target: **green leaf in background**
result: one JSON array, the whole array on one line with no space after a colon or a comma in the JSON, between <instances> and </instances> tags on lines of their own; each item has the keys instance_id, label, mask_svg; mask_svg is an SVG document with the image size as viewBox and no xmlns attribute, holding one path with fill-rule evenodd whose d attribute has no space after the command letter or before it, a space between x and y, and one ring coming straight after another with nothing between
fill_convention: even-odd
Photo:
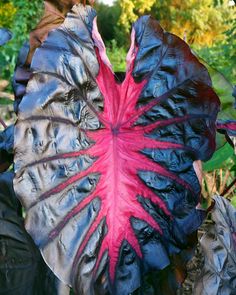
<instances>
[{"instance_id":1,"label":"green leaf in background","mask_svg":"<svg viewBox=\"0 0 236 295\"><path fill-rule=\"evenodd\" d=\"M224 145L214 153L213 157L210 160L203 164L203 170L208 172L217 169L222 168L222 166L223 162L227 160L229 158L234 155L234 151L233 147L229 146L231 145L227 143Z\"/></svg>"},{"instance_id":2,"label":"green leaf in background","mask_svg":"<svg viewBox=\"0 0 236 295\"><path fill-rule=\"evenodd\" d=\"M236 196L234 196L231 200L231 205L235 207L236 209Z\"/></svg>"},{"instance_id":3,"label":"green leaf in background","mask_svg":"<svg viewBox=\"0 0 236 295\"><path fill-rule=\"evenodd\" d=\"M236 163L230 170L231 172L235 172L236 174ZM236 162L236 155L235 157L235 164Z\"/></svg>"},{"instance_id":4,"label":"green leaf in background","mask_svg":"<svg viewBox=\"0 0 236 295\"><path fill-rule=\"evenodd\" d=\"M6 98L0 98L0 107L3 105L12 105L12 101Z\"/></svg>"}]
</instances>

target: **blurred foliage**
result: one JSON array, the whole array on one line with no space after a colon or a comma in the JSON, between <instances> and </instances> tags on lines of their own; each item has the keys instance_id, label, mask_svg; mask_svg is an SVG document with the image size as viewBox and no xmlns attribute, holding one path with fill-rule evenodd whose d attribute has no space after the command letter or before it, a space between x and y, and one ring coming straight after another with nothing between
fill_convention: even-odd
<instances>
[{"instance_id":1,"label":"blurred foliage","mask_svg":"<svg viewBox=\"0 0 236 295\"><path fill-rule=\"evenodd\" d=\"M158 1L152 0L148 1L136 0L121 0L119 1L121 9L120 23L124 28L125 31L129 31L132 22L141 14L151 11L151 15L158 19L163 27L167 30L185 39L188 44L195 44L195 46L212 46L217 41L222 41L226 39L224 32L231 27L231 23L235 18L235 6L229 7L229 1L227 0L216 1L210 0L174 0Z\"/></svg>"},{"instance_id":2,"label":"blurred foliage","mask_svg":"<svg viewBox=\"0 0 236 295\"><path fill-rule=\"evenodd\" d=\"M0 0L0 27L11 28L13 23L14 17L17 11L17 10L14 6L12 2L7 2L3 0Z\"/></svg>"},{"instance_id":3,"label":"blurred foliage","mask_svg":"<svg viewBox=\"0 0 236 295\"><path fill-rule=\"evenodd\" d=\"M218 1L208 0L167 0L162 3L159 1L155 1L152 12L156 18L160 20L161 25L167 30L185 39L188 44L196 46L212 46L217 41L222 41L226 39L224 32L231 27L231 23L235 18L235 9L228 5L229 1L227 0Z\"/></svg>"},{"instance_id":4,"label":"blurred foliage","mask_svg":"<svg viewBox=\"0 0 236 295\"><path fill-rule=\"evenodd\" d=\"M197 53L204 59L213 67L217 69L224 74L231 83L236 84L236 19L234 19L231 24L229 29L225 33L225 42L216 42L213 46L209 48L205 47L200 48L196 48ZM234 9L235 14L236 16L236 7Z\"/></svg>"},{"instance_id":5,"label":"blurred foliage","mask_svg":"<svg viewBox=\"0 0 236 295\"><path fill-rule=\"evenodd\" d=\"M234 196L231 201L231 203L236 209L236 196Z\"/></svg>"},{"instance_id":6,"label":"blurred foliage","mask_svg":"<svg viewBox=\"0 0 236 295\"><path fill-rule=\"evenodd\" d=\"M95 8L97 12L98 16L97 18L99 31L101 33L102 37L106 44L107 46L113 40L115 40L117 46L122 46L126 48L128 47L129 39L129 35L125 32L124 28L119 22L119 21L121 14L121 9L119 1L115 1L113 5L112 6L108 6L102 3L98 1L95 2ZM116 53L116 49L114 52ZM122 48L121 51L123 50Z\"/></svg>"},{"instance_id":7,"label":"blurred foliage","mask_svg":"<svg viewBox=\"0 0 236 295\"><path fill-rule=\"evenodd\" d=\"M117 25L121 12L119 5L114 5L110 7L102 3L98 2L95 3L95 9L97 10L98 16L98 20L97 18L99 31L103 37L106 41L111 41L111 40L116 38L117 39L116 33L117 27Z\"/></svg>"},{"instance_id":8,"label":"blurred foliage","mask_svg":"<svg viewBox=\"0 0 236 295\"><path fill-rule=\"evenodd\" d=\"M19 50L22 45L29 37L29 32L33 29L40 18L43 6L43 1L33 0L29 1L21 0L15 0L11 1L0 1L0 11L5 11L4 15L9 12L9 17L8 28L10 28L13 34L12 40L5 46L1 48L0 55L0 78L4 78L7 79L11 78L16 62L17 57ZM11 5L12 7L11 13L6 9L7 5ZM2 21L2 15L0 15L0 21Z\"/></svg>"},{"instance_id":9,"label":"blurred foliage","mask_svg":"<svg viewBox=\"0 0 236 295\"><path fill-rule=\"evenodd\" d=\"M115 72L122 72L125 70L126 66L126 55L127 53L124 47L119 48L117 44L116 40L113 40L108 44L107 49L107 54Z\"/></svg>"},{"instance_id":10,"label":"blurred foliage","mask_svg":"<svg viewBox=\"0 0 236 295\"><path fill-rule=\"evenodd\" d=\"M121 8L121 13L119 22L124 28L126 32L129 32L131 24L136 20L139 15L149 12L156 1L154 0L148 0L150 1L142 0L119 0L119 4Z\"/></svg>"}]
</instances>

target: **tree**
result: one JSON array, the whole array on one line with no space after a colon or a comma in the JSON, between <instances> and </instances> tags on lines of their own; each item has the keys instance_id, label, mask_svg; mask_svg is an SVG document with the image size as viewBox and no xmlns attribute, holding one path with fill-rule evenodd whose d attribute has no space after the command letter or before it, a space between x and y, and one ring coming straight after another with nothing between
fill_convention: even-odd
<instances>
[{"instance_id":1,"label":"tree","mask_svg":"<svg viewBox=\"0 0 236 295\"><path fill-rule=\"evenodd\" d=\"M205 0L200 1L196 0L168 0L164 2L156 1L152 8L152 12L160 21L163 27L168 31L170 31L186 40L188 44L193 44L196 46L212 46L217 41L224 41L226 38L225 31L229 29L234 18L235 10L229 6L227 0L219 1Z\"/></svg>"},{"instance_id":2,"label":"tree","mask_svg":"<svg viewBox=\"0 0 236 295\"><path fill-rule=\"evenodd\" d=\"M0 27L2 27L11 28L13 20L17 10L12 3L13 2L8 1L0 0Z\"/></svg>"},{"instance_id":3,"label":"tree","mask_svg":"<svg viewBox=\"0 0 236 295\"><path fill-rule=\"evenodd\" d=\"M102 36L105 41L110 41L116 37L116 26L118 22L118 20L120 16L121 11L119 6L117 3L112 6L109 6L99 2L95 2L95 8L97 12L98 16L98 24L99 30Z\"/></svg>"},{"instance_id":4,"label":"tree","mask_svg":"<svg viewBox=\"0 0 236 295\"><path fill-rule=\"evenodd\" d=\"M132 22L141 14L151 11L151 14L160 21L161 25L167 30L185 39L189 44L193 44L197 46L209 46L213 45L215 41L222 41L226 39L224 32L229 28L235 17L235 7L229 7L227 0L218 1L206 0L199 1L197 0L185 0L147 1L145 2L141 0L120 0L120 6L122 11L119 23L123 25L125 30L128 31Z\"/></svg>"},{"instance_id":5,"label":"tree","mask_svg":"<svg viewBox=\"0 0 236 295\"><path fill-rule=\"evenodd\" d=\"M155 0L151 0L147 1L143 0L120 0L119 3L120 3L121 11L120 20L120 24L125 28L126 32L128 32L131 24L133 22L137 19L138 16L146 12L150 11L155 2Z\"/></svg>"},{"instance_id":6,"label":"tree","mask_svg":"<svg viewBox=\"0 0 236 295\"><path fill-rule=\"evenodd\" d=\"M226 38L225 42L215 42L214 45L210 48L205 47L201 48L196 48L197 53L213 67L225 75L225 76L232 84L236 84L236 69L235 65L236 57L236 50L235 52L236 44L236 17L230 25L230 29L225 32ZM231 8L234 9L236 8Z\"/></svg>"}]
</instances>

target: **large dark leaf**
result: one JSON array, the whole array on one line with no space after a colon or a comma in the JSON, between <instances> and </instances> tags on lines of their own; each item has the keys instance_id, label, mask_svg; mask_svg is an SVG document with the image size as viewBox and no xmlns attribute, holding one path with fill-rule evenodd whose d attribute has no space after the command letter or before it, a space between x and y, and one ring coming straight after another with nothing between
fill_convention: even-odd
<instances>
[{"instance_id":1,"label":"large dark leaf","mask_svg":"<svg viewBox=\"0 0 236 295\"><path fill-rule=\"evenodd\" d=\"M9 172L0 174L0 294L9 295L33 295L58 294L65 295L70 293L68 287L61 285L59 281L47 267L42 259L39 251L34 244L31 238L25 230L22 217L21 219L21 206L15 195L12 184L13 178L13 173Z\"/></svg>"},{"instance_id":2,"label":"large dark leaf","mask_svg":"<svg viewBox=\"0 0 236 295\"><path fill-rule=\"evenodd\" d=\"M27 91L19 107L19 116L15 133L15 188L20 199L27 211L26 226L52 270L65 282L72 285L78 294L128 294L141 287L141 294L146 294L141 285L145 276L151 272L154 279L148 282L150 294L155 294L155 282L172 271L159 294L169 294L168 287L174 295L176 287L184 278L180 261L186 260L193 245L192 239L205 214L195 208L199 201L200 191L199 181L193 167L197 161L210 159L215 147L215 121L220 102L211 87L210 78L205 68L191 53L188 46L176 36L163 31L158 22L149 17L142 17L134 24L131 48L128 55L128 69L124 81L119 84L111 71L102 41L96 29L94 9L77 4L59 28L51 32L41 47L37 49L32 62L33 77L28 84Z\"/></svg>"},{"instance_id":3,"label":"large dark leaf","mask_svg":"<svg viewBox=\"0 0 236 295\"><path fill-rule=\"evenodd\" d=\"M197 295L234 295L236 291L236 209L232 207L228 201L222 197L216 196L214 199L216 203L214 208L212 211L212 219L214 223L208 230L206 234L202 238L200 243L204 254L204 266L200 275L196 282L194 294Z\"/></svg>"}]
</instances>

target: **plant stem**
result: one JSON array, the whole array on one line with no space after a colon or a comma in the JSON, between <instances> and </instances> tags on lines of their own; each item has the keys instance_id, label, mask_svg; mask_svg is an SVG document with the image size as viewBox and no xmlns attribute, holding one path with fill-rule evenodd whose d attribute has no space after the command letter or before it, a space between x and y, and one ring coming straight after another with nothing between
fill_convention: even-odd
<instances>
[{"instance_id":1,"label":"plant stem","mask_svg":"<svg viewBox=\"0 0 236 295\"><path fill-rule=\"evenodd\" d=\"M222 196L226 195L229 190L235 185L236 185L236 177L232 182L221 194L221 196Z\"/></svg>"},{"instance_id":2,"label":"plant stem","mask_svg":"<svg viewBox=\"0 0 236 295\"><path fill-rule=\"evenodd\" d=\"M0 118L0 123L4 128L5 130L7 127L7 126L4 121Z\"/></svg>"}]
</instances>

